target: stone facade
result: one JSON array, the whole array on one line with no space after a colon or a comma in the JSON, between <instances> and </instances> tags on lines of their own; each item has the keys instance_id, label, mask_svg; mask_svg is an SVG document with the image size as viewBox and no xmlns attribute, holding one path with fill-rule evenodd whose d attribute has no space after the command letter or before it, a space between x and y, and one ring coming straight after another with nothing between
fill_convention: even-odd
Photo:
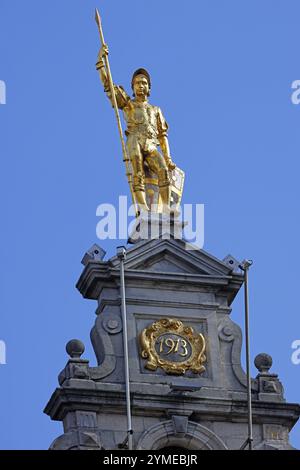
<instances>
[{"instance_id":1,"label":"stone facade","mask_svg":"<svg viewBox=\"0 0 300 470\"><path fill-rule=\"evenodd\" d=\"M227 259L221 261L202 250L189 250L182 239L156 239L140 241L128 249L125 264L127 319L133 434L134 448L150 450L171 446L177 446L188 449L239 449L247 438L247 402L246 375L241 366L242 337L240 327L230 319L232 303L243 283L243 275L235 263L230 264ZM104 262L102 251L94 245L84 258L85 267L77 284L78 289L84 298L93 299L98 303L96 320L91 332L91 339L98 363L98 367L89 367L89 361L80 358L85 348L77 339L68 343L67 351L71 357L59 377L60 387L55 390L44 411L53 419L63 421L64 433L52 443L51 449L117 449L126 437L126 414L120 285L120 261L116 256ZM160 366L155 370L146 369L139 342L140 331L162 318L178 319L198 333L202 333L206 341L206 354L205 371L199 374L188 371L183 375L169 375ZM256 358L256 365L259 370L257 377L252 379L252 392L254 449L290 449L289 432L300 415L300 405L285 403L283 388L276 374L270 374L271 358L263 353Z\"/></svg>"}]
</instances>

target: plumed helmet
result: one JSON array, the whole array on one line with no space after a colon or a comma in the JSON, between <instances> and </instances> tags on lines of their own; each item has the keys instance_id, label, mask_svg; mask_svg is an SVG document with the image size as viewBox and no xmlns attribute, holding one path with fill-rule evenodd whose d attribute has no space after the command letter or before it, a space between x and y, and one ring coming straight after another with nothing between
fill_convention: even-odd
<instances>
[{"instance_id":1,"label":"plumed helmet","mask_svg":"<svg viewBox=\"0 0 300 470\"><path fill-rule=\"evenodd\" d=\"M150 75L147 70L143 68L138 68L133 74L131 84L132 90L133 88L133 83L136 76L140 75L144 75L148 81L149 89L151 88L151 80Z\"/></svg>"}]
</instances>

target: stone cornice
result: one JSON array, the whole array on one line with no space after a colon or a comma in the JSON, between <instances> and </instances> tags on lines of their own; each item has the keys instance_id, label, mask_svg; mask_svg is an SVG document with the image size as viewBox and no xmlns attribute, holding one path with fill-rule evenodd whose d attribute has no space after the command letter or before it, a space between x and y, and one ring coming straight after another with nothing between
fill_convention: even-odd
<instances>
[{"instance_id":1,"label":"stone cornice","mask_svg":"<svg viewBox=\"0 0 300 470\"><path fill-rule=\"evenodd\" d=\"M152 284L163 283L165 288L169 283L170 287L175 285L184 283L187 287L191 286L195 286L195 288L206 287L215 292L223 290L225 294L228 289L230 292L230 297L236 294L243 282L243 276L238 274L228 275L211 275L165 272L160 272L132 269L126 268L125 273L127 286L136 281L146 283L148 286ZM108 286L115 287L119 286L119 280L120 274L118 268L113 268L108 264L91 261L85 267L76 285L83 297L96 300L99 296L104 286Z\"/></svg>"},{"instance_id":2,"label":"stone cornice","mask_svg":"<svg viewBox=\"0 0 300 470\"><path fill-rule=\"evenodd\" d=\"M228 307L221 306L217 303L212 302L210 303L196 303L188 302L170 301L155 299L157 300L151 300L151 306L176 308L178 307L188 309L195 309L195 307L205 310L214 311L219 314L230 314L232 309ZM95 314L101 314L106 306L121 306L121 299L119 298L114 300L108 299L101 299L98 307ZM136 305L140 306L142 305L149 306L149 300L141 299L127 295L126 298L127 305Z\"/></svg>"},{"instance_id":3,"label":"stone cornice","mask_svg":"<svg viewBox=\"0 0 300 470\"><path fill-rule=\"evenodd\" d=\"M237 422L247 422L247 400L218 399L182 394L175 395L166 393L166 386L162 386L165 392L157 395L151 394L132 393L132 409L133 415L144 415L146 408L148 416L155 415L165 416L168 410L173 408L179 403L187 409L191 409L196 417L203 420L209 420L222 421L228 419L228 415ZM116 413L125 412L126 403L122 383L118 386L109 384L101 384L105 390L96 389L72 388L57 388L43 411L54 420L63 420L67 412L78 410L99 412L100 408L105 408L105 413ZM280 402L264 402L253 400L252 405L254 423L274 423L284 425L291 429L300 415L300 404Z\"/></svg>"}]
</instances>

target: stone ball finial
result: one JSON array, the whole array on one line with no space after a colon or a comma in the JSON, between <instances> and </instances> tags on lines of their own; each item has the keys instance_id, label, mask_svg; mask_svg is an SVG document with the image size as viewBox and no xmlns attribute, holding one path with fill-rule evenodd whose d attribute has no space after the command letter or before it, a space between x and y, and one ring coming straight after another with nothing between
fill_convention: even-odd
<instances>
[{"instance_id":1,"label":"stone ball finial","mask_svg":"<svg viewBox=\"0 0 300 470\"><path fill-rule=\"evenodd\" d=\"M77 339L73 339L69 341L66 346L66 351L71 358L80 358L80 357L84 352L85 348L84 343Z\"/></svg>"},{"instance_id":2,"label":"stone ball finial","mask_svg":"<svg viewBox=\"0 0 300 470\"><path fill-rule=\"evenodd\" d=\"M261 373L268 373L268 372L272 365L273 361L271 356L265 353L259 353L255 358L254 362L255 366L259 371Z\"/></svg>"}]
</instances>

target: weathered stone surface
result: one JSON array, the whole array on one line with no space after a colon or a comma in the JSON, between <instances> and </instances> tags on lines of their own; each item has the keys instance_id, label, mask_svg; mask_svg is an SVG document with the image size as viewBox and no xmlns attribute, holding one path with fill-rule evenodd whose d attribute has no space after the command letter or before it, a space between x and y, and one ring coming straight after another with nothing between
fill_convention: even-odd
<instances>
[{"instance_id":1,"label":"weathered stone surface","mask_svg":"<svg viewBox=\"0 0 300 470\"><path fill-rule=\"evenodd\" d=\"M125 265L127 321L134 448L140 449L155 449L166 446L177 445L191 449L239 449L247 438L247 402L246 375L241 365L242 336L240 327L231 320L230 315L232 303L243 283L243 277L234 258L228 255L223 262L201 250L187 250L183 240L161 239L141 241L128 249ZM124 373L123 342L120 289L120 261L116 256L105 262L101 257L86 256L83 271L76 286L85 298L97 300L96 320L91 332L91 338L98 365L90 368L88 361L80 358L83 345L72 343L68 345L72 356L59 376L60 387L54 392L44 411L52 418L63 422L65 433L53 442L51 449L116 448L125 439L127 430ZM161 318L175 318L204 336L207 341L205 371L198 375L188 370L185 375L178 376L167 374L161 367L151 371L145 368L146 360L142 358L139 338L142 330ZM289 449L288 434L300 415L300 405L285 403L282 386L276 374L269 373L271 359L265 354L256 359L260 372L252 381L254 446L263 449Z\"/></svg>"}]
</instances>

